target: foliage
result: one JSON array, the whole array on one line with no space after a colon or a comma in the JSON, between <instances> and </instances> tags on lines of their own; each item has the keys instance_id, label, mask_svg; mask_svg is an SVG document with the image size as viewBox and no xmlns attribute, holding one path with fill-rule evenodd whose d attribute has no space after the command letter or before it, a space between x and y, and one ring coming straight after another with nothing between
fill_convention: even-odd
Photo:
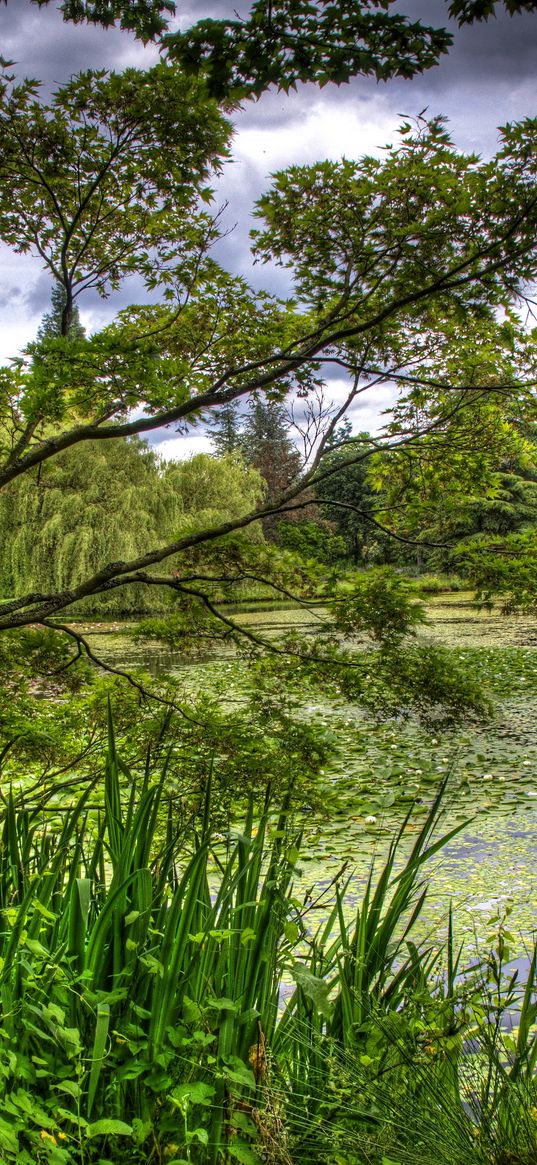
<instances>
[{"instance_id":1,"label":"foliage","mask_svg":"<svg viewBox=\"0 0 537 1165\"><path fill-rule=\"evenodd\" d=\"M85 444L79 451L67 451L44 467L37 476L25 476L0 495L0 545L2 552L1 588L5 596L16 594L25 585L44 592L69 589L99 569L102 562L139 556L151 545L174 538L180 533L224 519L232 519L252 509L262 492L258 476L233 456L218 460L202 454L182 463L160 464L154 452L145 443L137 440ZM79 603L76 610L126 615L167 609L164 591L133 585ZM254 526L244 539L261 537ZM80 522L81 507L84 513L84 524Z\"/></svg>"},{"instance_id":2,"label":"foliage","mask_svg":"<svg viewBox=\"0 0 537 1165\"><path fill-rule=\"evenodd\" d=\"M267 484L268 495L271 500L280 496L298 473L300 458L290 439L290 425L282 406L274 401L266 402L260 398L252 401L250 410L243 427L241 443L245 459L259 469Z\"/></svg>"},{"instance_id":3,"label":"foliage","mask_svg":"<svg viewBox=\"0 0 537 1165\"><path fill-rule=\"evenodd\" d=\"M334 450L328 450L316 475L314 490L316 497L323 502L320 512L323 518L333 524L337 533L345 538L349 556L355 564L370 563L396 551L394 540L385 535L373 522L382 522L382 512L376 517L381 502L369 483L369 465L375 444L365 432L353 438L350 427L342 430Z\"/></svg>"},{"instance_id":4,"label":"foliage","mask_svg":"<svg viewBox=\"0 0 537 1165\"><path fill-rule=\"evenodd\" d=\"M233 520L253 511L263 498L263 483L259 473L246 464L239 453L228 453L218 458L202 453L180 462L169 462L166 471L167 482L181 500L183 512L203 529L224 519ZM255 528L245 532L244 537L259 540L261 531Z\"/></svg>"},{"instance_id":5,"label":"foliage","mask_svg":"<svg viewBox=\"0 0 537 1165\"><path fill-rule=\"evenodd\" d=\"M166 29L166 17L175 13L175 3L171 0L116 0L61 0L60 9L64 20L77 23L84 20L108 27L119 21L122 29L133 31L144 41L153 40ZM47 5L51 0L30 0L41 7ZM9 0L3 0L6 5Z\"/></svg>"},{"instance_id":6,"label":"foliage","mask_svg":"<svg viewBox=\"0 0 537 1165\"><path fill-rule=\"evenodd\" d=\"M333 566L338 562L343 562L347 557L347 545L345 539L339 534L334 532L332 526L311 520L297 520L293 522L281 521L277 524L276 537L279 545L297 554L302 558L319 563Z\"/></svg>"},{"instance_id":7,"label":"foliage","mask_svg":"<svg viewBox=\"0 0 537 1165\"><path fill-rule=\"evenodd\" d=\"M63 316L66 304L66 291L59 283L55 282L51 293L51 309L43 318L37 333L36 339L38 344L48 337L58 337L62 335L63 322ZM71 317L68 324L67 338L71 340L81 340L85 338L85 330L80 320L78 307L75 303L71 311Z\"/></svg>"},{"instance_id":8,"label":"foliage","mask_svg":"<svg viewBox=\"0 0 537 1165\"><path fill-rule=\"evenodd\" d=\"M167 52L188 71L205 76L210 92L219 98L230 96L236 100L251 96L259 97L271 84L287 92L301 82L315 82L322 87L330 82L340 85L358 74L373 75L380 81L395 76L411 77L435 65L452 43L451 34L444 28L433 28L402 13L388 13L389 0L341 0L336 4L324 0L319 4L304 0L256 0L242 19L235 12L230 20L203 19L184 31L165 36ZM460 24L486 19L496 13L497 0L451 0L448 6L449 15L458 17ZM505 0L504 6L510 14L536 8L533 0Z\"/></svg>"},{"instance_id":9,"label":"foliage","mask_svg":"<svg viewBox=\"0 0 537 1165\"><path fill-rule=\"evenodd\" d=\"M257 1079L248 1059L264 1031L269 1036L276 1020L279 969L289 908L287 893L297 851L286 848L284 821L268 841L268 814L262 815L254 835L251 809L240 835L216 849L209 822L210 786L206 790L204 823L200 836L165 806L166 761L155 779L146 772L135 784L117 755L111 725L103 799L94 805L94 781L62 820L50 813L44 823L41 804L16 810L11 794L4 808L0 892L4 923L0 977L3 1018L0 1141L4 1161L52 1160L59 1165L121 1156L121 1138L127 1138L129 1160L161 1161L163 1155L215 1161L224 1146L238 1160L256 1135L252 1112ZM126 775L131 791L125 803L122 798L121 782ZM161 833L161 806L168 824Z\"/></svg>"},{"instance_id":10,"label":"foliage","mask_svg":"<svg viewBox=\"0 0 537 1165\"><path fill-rule=\"evenodd\" d=\"M324 1161L330 1152L346 1162L367 1161L408 1165L417 1161L457 1165L461 1162L527 1165L535 1155L537 1137L535 1099L535 952L529 960L528 979L523 985L509 969L509 918L499 916L491 920L490 947L471 966L465 966L453 944L452 930L448 933L447 965L439 980L416 964L415 990L409 992L398 1012L373 1014L363 1033L366 1055L335 1046L331 1050L332 1086L340 1106L331 1125L328 1121L320 1132L325 1152L307 1159ZM513 1028L513 1014L520 1016L520 1024Z\"/></svg>"},{"instance_id":11,"label":"foliage","mask_svg":"<svg viewBox=\"0 0 537 1165\"><path fill-rule=\"evenodd\" d=\"M471 23L476 20L485 20L494 15L497 5L495 0L450 0L449 14L458 18L460 24ZM507 12L511 15L528 11L532 13L535 9L535 0L504 0L504 6Z\"/></svg>"},{"instance_id":12,"label":"foliage","mask_svg":"<svg viewBox=\"0 0 537 1165\"><path fill-rule=\"evenodd\" d=\"M464 579L455 575L434 574L429 572L418 575L409 579L409 586L418 593L425 595L439 594L445 592L460 592L467 588L467 584Z\"/></svg>"},{"instance_id":13,"label":"foliage","mask_svg":"<svg viewBox=\"0 0 537 1165\"><path fill-rule=\"evenodd\" d=\"M491 703L472 665L444 648L423 642L409 647L409 641L424 618L423 608L408 580L383 567L354 577L349 576L338 591L332 578L319 577L319 564L306 562L306 581L312 574L317 583L316 606L315 635L302 635L299 629L284 630L283 634L262 635L225 608L226 592L216 570L204 574L203 589L181 576L174 585L179 601L169 617L143 620L136 637L157 640L191 658L234 645L243 658L245 685L274 710L274 699L295 702L298 694L340 696L381 718L417 716L427 722L452 722L490 716ZM261 546L262 556L277 568L279 555ZM242 578L259 578L255 569L245 570ZM284 593L288 595L293 575L288 573ZM363 640L358 650L351 637ZM295 566L294 589L300 580ZM226 551L223 539L219 557Z\"/></svg>"},{"instance_id":14,"label":"foliage","mask_svg":"<svg viewBox=\"0 0 537 1165\"><path fill-rule=\"evenodd\" d=\"M221 455L239 452L241 445L241 426L237 403L232 401L218 409L209 417L208 426L210 436L216 455Z\"/></svg>"},{"instance_id":15,"label":"foliage","mask_svg":"<svg viewBox=\"0 0 537 1165\"><path fill-rule=\"evenodd\" d=\"M415 634L417 627L426 620L422 604L411 597L406 579L389 568L378 568L357 577L352 592L338 601L334 612L334 625L336 630L347 637L366 631L381 646L392 649L398 646L406 635Z\"/></svg>"},{"instance_id":16,"label":"foliage","mask_svg":"<svg viewBox=\"0 0 537 1165\"><path fill-rule=\"evenodd\" d=\"M293 771L293 803L307 798L312 805L321 804L322 790L316 788L322 769L333 752L333 740L322 724L299 717L293 697L280 685L276 691L262 685L255 689L244 674L231 685L227 676L195 693L187 669L182 676L155 678L131 666L126 670L111 668L111 675L92 667L76 651L76 630L74 647L66 636L47 628L13 633L2 638L0 697L5 710L0 728L0 766L3 784L25 791L31 786L53 796L57 804L70 804L74 789L94 775L105 752L108 699L114 700L117 738L126 762L136 767L149 749L156 758L168 754L174 758L179 777L168 771L167 790L183 813L195 816L199 809L203 783L215 761L213 822L219 824L251 795L260 797L269 782L276 796L283 795ZM139 637L181 640L174 620L142 620ZM196 659L207 645L206 633L191 619L184 655ZM101 652L92 636L94 657L103 669L108 666L106 648ZM163 725L163 708L168 714Z\"/></svg>"},{"instance_id":17,"label":"foliage","mask_svg":"<svg viewBox=\"0 0 537 1165\"><path fill-rule=\"evenodd\" d=\"M49 617L91 592L114 591L126 583L154 587L154 567L167 560L187 562L198 547L277 514L303 512L309 504L308 486L322 478L322 458L346 409L367 385L407 376L410 360L415 374L404 391L388 435L395 458L425 450L434 487L439 489L439 451L453 445L453 473L487 482L494 458L517 445L512 408L524 411L533 348L521 340L513 315L499 325L497 306L508 307L534 273L533 125L506 128L500 156L485 164L456 152L440 120L403 127L403 145L388 149L384 158L293 169L279 176L258 209L266 225L255 237L260 259L292 263L299 303L252 291L243 280L226 275L205 252L219 228L199 206L207 176L225 154L228 130L213 104L166 65L142 76L129 70L121 77L84 74L58 91L49 107L38 101L33 85L5 89L3 109L11 128L4 140L7 186L0 222L4 239L15 247L36 247L66 294L61 337L46 337L1 377L3 465L0 480L4 487L80 444L122 438L174 423L191 424L243 398L275 419L285 396L308 397L314 436L302 470L288 463L268 498L226 520L222 510L147 547L145 553L103 560L92 574L39 600L19 594L2 605L0 627L15 626ZM146 277L162 303L124 309L110 326L88 339L67 338L73 296L95 283L104 294L133 270ZM340 360L354 378L345 407L325 416L321 390L323 357ZM55 204L48 170L57 148L60 190ZM39 159L41 178L30 196L29 152ZM382 460L375 484L386 471ZM74 180L80 168L85 185ZM501 374L502 393L494 394Z\"/></svg>"},{"instance_id":18,"label":"foliage","mask_svg":"<svg viewBox=\"0 0 537 1165\"><path fill-rule=\"evenodd\" d=\"M425 533L425 548L438 546L479 529L513 528L530 516L534 451L532 437L534 400L529 380L534 376L536 335L533 329L521 329L509 316L497 330L482 320L476 325L481 331L482 344L479 351L470 348L459 334L458 350L459 372L472 398L472 412L481 443L480 451L474 444L464 420L464 392L447 397L446 386L451 380L454 349L446 343L435 371L439 381L428 393L416 385L395 408L393 428L401 432L420 416L425 423L439 407L450 411L441 439L432 430L417 444L375 456L370 476L377 489L383 490L383 503L390 513L390 527L414 539ZM523 369L529 385L520 388L517 406L511 417L505 413L502 401Z\"/></svg>"},{"instance_id":19,"label":"foliage","mask_svg":"<svg viewBox=\"0 0 537 1165\"><path fill-rule=\"evenodd\" d=\"M101 562L136 556L160 538L171 538L180 526L184 511L177 485L160 467L154 454L145 443L136 440L86 444L76 451L67 451L44 467L39 474L22 478L0 494L0 541L2 552L1 590L5 596L16 595L24 586L47 593L70 588L99 569ZM133 587L102 599L91 598L85 609L126 613L147 610L149 601L154 607L154 598Z\"/></svg>"},{"instance_id":20,"label":"foliage","mask_svg":"<svg viewBox=\"0 0 537 1165\"><path fill-rule=\"evenodd\" d=\"M449 838L431 839L441 797L440 793L399 872L396 864L405 825L391 843L385 861L378 872L371 869L351 923L345 910L348 881L336 887L336 903L328 918L309 939L307 956L293 969L296 986L275 1033L275 1055L284 1072L290 1095L287 1107L292 1142L301 1161L330 1160L329 1144L336 1139L341 1125L354 1126L355 1146L372 1122L374 1128L379 1122L366 1091L353 1095L338 1078L337 1061L344 1054L352 1063L373 1065L381 1078L390 1054L385 1041L378 1040L374 1059L371 1054L381 1021L404 1014L422 984L428 983L439 957L437 948L417 947L409 936L423 908L427 889L421 878L423 865Z\"/></svg>"},{"instance_id":21,"label":"foliage","mask_svg":"<svg viewBox=\"0 0 537 1165\"><path fill-rule=\"evenodd\" d=\"M264 400L257 396L250 402L251 408L243 426L241 437L241 449L246 461L258 470L266 485L266 504L270 507L291 488L300 476L302 467L300 455L290 438L291 425L283 407L275 400ZM269 514L263 521L264 533L271 538L275 538L275 529L278 515ZM307 500L304 495L298 494L295 500L299 504ZM293 521L294 514L291 510L289 517Z\"/></svg>"},{"instance_id":22,"label":"foliage","mask_svg":"<svg viewBox=\"0 0 537 1165\"><path fill-rule=\"evenodd\" d=\"M85 288L94 287L104 296L134 270L151 282L174 244L183 254L189 245L200 246L209 226L192 212L216 161L225 151L229 130L224 120L196 83L160 63L146 73L130 68L120 75L87 70L57 89L48 106L39 100L39 85L30 79L18 84L4 71L1 88L0 125L3 133L0 160L3 194L0 212L0 235L18 254L37 248L42 261L66 294L62 333L67 334L73 301Z\"/></svg>"},{"instance_id":23,"label":"foliage","mask_svg":"<svg viewBox=\"0 0 537 1165\"><path fill-rule=\"evenodd\" d=\"M357 902L350 882L338 882L329 915L313 932L308 907L290 887L300 855L284 815L271 826L268 810L249 816L240 832L213 832L209 771L202 784L201 826L194 826L190 807L175 798L178 758L164 749L160 772L142 761L130 772L118 756L111 724L104 787L95 773L76 804L62 811L55 796L4 797L0 846L0 1002L2 1017L0 1144L4 1161L82 1165L104 1160L214 1162L218 1158L254 1162L271 1147L276 1161L299 1159L310 1163L380 1161L433 1160L460 1162L526 1165L535 1149L535 955L525 990L505 974L511 939L506 918L493 919L489 953L465 973L449 932L445 975L437 942L416 944L412 933L425 903L424 866L462 826L440 837L435 833L442 790L405 855L402 850L407 818L379 870L372 869ZM283 974L295 984L281 1014L277 1007ZM505 1020L515 1007L519 1012L518 1030L510 1035Z\"/></svg>"},{"instance_id":24,"label":"foliage","mask_svg":"<svg viewBox=\"0 0 537 1165\"><path fill-rule=\"evenodd\" d=\"M173 34L166 39L170 53L185 68L206 73L211 91L219 97L239 97L252 93L257 96L272 82L287 90L299 80L325 84L329 81L340 83L357 74L372 73L382 80L394 75L411 76L437 63L439 56L449 48L452 38L444 29L433 29L402 16L387 15L385 0L367 0L359 6L342 12L325 3L325 12L301 0L300 4L282 0L259 1L251 6L247 20L234 20L200 20L184 35ZM132 31L144 41L156 39L167 29L167 17L176 13L175 0L61 0L60 9L64 20L77 23L84 20L108 27L119 21L121 29ZM458 16L460 24L488 18L496 12L496 0L451 0L448 14ZM535 8L532 0L504 0L504 6L510 14ZM30 0L41 8L51 0Z\"/></svg>"},{"instance_id":25,"label":"foliage","mask_svg":"<svg viewBox=\"0 0 537 1165\"><path fill-rule=\"evenodd\" d=\"M301 1160L326 1162L337 1149L340 1160L353 1162L356 1148L376 1128L376 1146L404 1145L405 1125L395 1128L386 1101L409 1113L411 1100L435 1087L436 1072L462 1054L461 1033L478 1024L484 1047L490 995L479 985L463 1013L453 993L457 961L449 955L447 991L434 985L439 951L415 945L411 934L425 901L424 866L457 831L436 837L440 792L401 867L402 827L378 873L372 869L350 924L346 904L349 882L337 887L335 905L326 923L312 934L307 906L290 889L299 854L284 814L273 826L266 806L254 822L251 808L240 834L215 835L211 825L210 779L205 791L200 831L169 800L168 783L176 761L164 756L161 770L129 771L118 756L110 723L104 788L93 778L75 805L61 815L53 799L4 799L0 853L0 908L2 912L0 995L3 1018L0 1141L4 1161L80 1165L105 1160L213 1162L220 1158L254 1163L271 1143L276 1154L299 1153ZM513 1100L499 1075L521 1080L519 1115L528 1120L534 1054L532 984L525 994L512 1068L505 1072L500 1028L487 1060L491 1113L497 1114L501 1090L513 1112ZM486 984L496 986L498 1012L512 1006L514 990L502 995L500 967L492 950ZM289 972L296 986L281 1015L278 1002L282 975ZM520 1121L505 1124L501 1147L521 1144ZM425 1082L420 1073L432 1045L438 1056ZM427 1111L415 1110L413 1137L427 1119ZM498 937L500 957L508 958L506 927ZM411 1053L418 1075L403 1069Z\"/></svg>"},{"instance_id":26,"label":"foliage","mask_svg":"<svg viewBox=\"0 0 537 1165\"><path fill-rule=\"evenodd\" d=\"M466 545L462 543L455 551L453 559L475 589L478 600L490 609L497 599L504 613L516 613L535 610L537 603L536 577L537 547L535 528L523 533L513 534L502 537L486 537L476 538Z\"/></svg>"}]
</instances>

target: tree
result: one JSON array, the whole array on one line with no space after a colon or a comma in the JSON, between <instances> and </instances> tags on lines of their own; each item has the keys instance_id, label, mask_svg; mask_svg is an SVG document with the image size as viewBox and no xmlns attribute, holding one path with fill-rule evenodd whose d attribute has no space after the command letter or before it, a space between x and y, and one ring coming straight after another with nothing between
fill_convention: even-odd
<instances>
[{"instance_id":1,"label":"tree","mask_svg":"<svg viewBox=\"0 0 537 1165\"><path fill-rule=\"evenodd\" d=\"M365 432L353 438L349 427L342 432L340 440L333 451L328 450L322 464L324 476L317 488L325 503L322 508L322 516L334 525L336 532L345 538L348 556L358 565L370 560L369 544L375 537L374 519L378 501L368 479L369 462L376 445ZM336 503L331 507L330 498Z\"/></svg>"},{"instance_id":2,"label":"tree","mask_svg":"<svg viewBox=\"0 0 537 1165\"><path fill-rule=\"evenodd\" d=\"M219 462L203 454L181 464L161 465L146 443L136 436L122 441L89 442L77 450L68 450L33 474L22 477L0 495L0 592L8 597L25 585L62 589L73 587L88 573L96 569L102 560L118 554L128 557L141 553L151 538L168 539L195 524L203 526L222 517L234 518L253 508L262 495L261 480L237 459L226 455ZM160 599L133 586L82 604L84 609L127 614L158 609ZM32 352L37 365L49 342L61 337L66 294L62 285L53 284L51 310L43 317ZM76 304L72 312L67 336L63 337L64 351L86 338Z\"/></svg>"},{"instance_id":3,"label":"tree","mask_svg":"<svg viewBox=\"0 0 537 1165\"><path fill-rule=\"evenodd\" d=\"M58 337L62 335L63 320L66 303L66 294L64 288L55 281L51 294L51 309L43 318L36 337L38 345L44 340L50 337ZM78 305L74 304L72 308L68 326L67 338L73 341L85 339L86 332L80 320Z\"/></svg>"},{"instance_id":4,"label":"tree","mask_svg":"<svg viewBox=\"0 0 537 1165\"><path fill-rule=\"evenodd\" d=\"M98 23L108 28L118 20L122 29L133 31L146 42L157 37L166 29L166 17L175 13L176 6L173 0L61 0L59 7L65 21ZM49 4L51 0L30 0L34 4L43 7ZM3 1L7 6L8 0Z\"/></svg>"},{"instance_id":5,"label":"tree","mask_svg":"<svg viewBox=\"0 0 537 1165\"><path fill-rule=\"evenodd\" d=\"M432 507L429 527L432 537L442 537L447 544L446 549L434 551L432 560L464 574L484 602L491 605L495 598L500 598L505 612L535 611L537 604L537 481L535 429L531 426L523 431L523 441L519 453L506 458L492 470L488 487L479 494L474 492L460 499L458 507L449 506L449 490L443 502Z\"/></svg>"},{"instance_id":6,"label":"tree","mask_svg":"<svg viewBox=\"0 0 537 1165\"><path fill-rule=\"evenodd\" d=\"M17 595L24 589L69 590L98 568L102 562L119 556L134 557L141 553L154 537L165 540L173 537L180 528L183 511L182 500L175 483L160 468L153 452L137 437L105 443L89 442L45 464L37 474L25 475L0 494L1 591L4 596ZM138 587L95 599L90 596L82 609L126 614L155 608L155 596L141 594Z\"/></svg>"},{"instance_id":7,"label":"tree","mask_svg":"<svg viewBox=\"0 0 537 1165\"><path fill-rule=\"evenodd\" d=\"M208 424L211 441L218 456L238 452L241 446L241 422L237 402L231 402L209 415Z\"/></svg>"},{"instance_id":8,"label":"tree","mask_svg":"<svg viewBox=\"0 0 537 1165\"><path fill-rule=\"evenodd\" d=\"M185 69L205 76L211 93L219 98L230 96L240 99L246 96L258 96L273 84L286 91L300 82L314 82L322 86L330 82L340 85L357 75L372 75L381 81L396 76L411 77L435 65L452 44L452 35L445 28L432 28L401 13L388 13L391 0L337 0L256 0L243 20L231 11L228 19L199 21L183 32L170 34L164 39L167 52ZM500 6L512 14L536 10L535 0L506 0L501 6L494 0L450 0L447 14L457 17L460 24L489 19Z\"/></svg>"},{"instance_id":9,"label":"tree","mask_svg":"<svg viewBox=\"0 0 537 1165\"><path fill-rule=\"evenodd\" d=\"M342 84L357 75L373 75L380 81L395 76L411 77L437 64L452 44L452 36L445 28L433 28L399 13L388 13L391 0L304 0L255 0L245 18L239 19L230 2L228 19L202 19L185 31L164 37L165 49L188 73L203 74L213 97L238 100L259 95L273 84L286 91L300 81ZM167 17L176 13L174 0L62 0L59 7L65 21L98 23L108 28L118 20L122 29L133 31L144 41L159 39L167 28ZM457 18L460 25L488 19L501 7L511 14L536 11L534 0L449 0L447 15ZM41 8L49 4L51 0L29 0Z\"/></svg>"},{"instance_id":10,"label":"tree","mask_svg":"<svg viewBox=\"0 0 537 1165\"><path fill-rule=\"evenodd\" d=\"M452 545L479 536L494 535L505 536L537 526L537 468L530 454L508 457L493 471L489 488L480 494L470 494L466 500L462 500L457 508L449 506L449 499L431 515L431 530L435 538L442 537Z\"/></svg>"},{"instance_id":11,"label":"tree","mask_svg":"<svg viewBox=\"0 0 537 1165\"><path fill-rule=\"evenodd\" d=\"M389 148L383 158L293 168L277 176L256 210L262 222L255 241L257 258L293 267L295 294L289 301L251 290L244 280L228 275L205 252L216 227L199 205L207 176L227 150L228 127L206 97L163 65L146 74L84 75L57 92L50 107L40 106L34 86L10 92L7 81L0 113L6 128L1 157L5 178L0 201L0 234L14 249L36 251L72 299L86 287L113 288L135 269L162 295L162 303L121 310L113 324L86 340L69 340L67 312L62 315L63 336L31 349L28 360L2 371L1 482L2 488L88 442L110 442L173 424L185 425L241 399L253 402L308 398L322 380L323 362L330 361L349 375L347 401L321 418L316 441L303 470L250 512L163 540L155 536L141 553L106 559L74 586L23 590L0 606L0 629L50 619L81 599L130 585L154 587L157 565L174 562L174 574L161 574L162 587L179 588L177 557L276 514L287 516L305 508L304 489L314 484L321 502L322 454L358 394L393 379L401 385L401 404L384 443L403 457L423 448L434 460L435 442L450 443L465 459L468 474L487 471L515 440L509 411L523 399L533 356L497 322L498 307L512 305L536 273L535 123L506 128L499 156L487 163L457 152L440 121L403 127L403 145Z\"/></svg>"},{"instance_id":12,"label":"tree","mask_svg":"<svg viewBox=\"0 0 537 1165\"><path fill-rule=\"evenodd\" d=\"M282 496L300 477L302 467L300 454L290 438L291 424L282 406L273 400L264 401L257 396L250 404L250 412L243 430L241 448L246 461L257 469L266 484L266 500L268 504ZM300 517L310 518L313 498L311 492L306 489L295 496L295 503L299 509L288 514L287 521ZM263 521L263 529L266 536L277 541L278 514L265 517Z\"/></svg>"},{"instance_id":13,"label":"tree","mask_svg":"<svg viewBox=\"0 0 537 1165\"><path fill-rule=\"evenodd\" d=\"M477 20L485 20L494 15L498 7L497 0L451 0L449 7L450 16L457 18L460 24L470 24ZM503 7L511 15L527 12L535 12L537 8L536 0L504 0Z\"/></svg>"},{"instance_id":14,"label":"tree","mask_svg":"<svg viewBox=\"0 0 537 1165\"><path fill-rule=\"evenodd\" d=\"M166 471L166 479L181 500L183 523L190 521L203 529L225 518L232 521L252 512L263 496L263 484L259 473L248 467L237 453L228 453L218 458L202 453L180 462L169 462ZM252 530L255 538L259 533Z\"/></svg>"},{"instance_id":15,"label":"tree","mask_svg":"<svg viewBox=\"0 0 537 1165\"><path fill-rule=\"evenodd\" d=\"M252 399L250 410L244 426L241 441L242 451L246 461L258 469L266 484L268 500L277 499L286 490L296 477L300 467L300 457L289 436L290 427L283 408L277 401L266 401L259 397Z\"/></svg>"},{"instance_id":16,"label":"tree","mask_svg":"<svg viewBox=\"0 0 537 1165\"><path fill-rule=\"evenodd\" d=\"M28 80L16 85L12 74L5 72L0 87L0 174L4 191L0 212L0 237L18 253L35 251L65 295L61 326L62 336L68 334L74 302L90 286L105 296L133 271L144 276L149 286L188 279L198 254L204 254L212 226L207 216L193 210L210 174L225 156L229 127L195 80L186 80L178 71L159 64L146 73L130 68L122 74L82 73L57 90L48 108L39 101L39 84ZM167 269L170 252L174 260L173 274Z\"/></svg>"},{"instance_id":17,"label":"tree","mask_svg":"<svg viewBox=\"0 0 537 1165\"><path fill-rule=\"evenodd\" d=\"M140 555L155 538L161 542L225 520L232 521L251 511L263 494L260 476L230 454L218 460L204 453L182 462L162 465L147 444L136 437L112 442L89 442L46 463L36 475L26 475L0 494L0 594L10 596L29 586L53 591L71 589L103 563L118 555L128 559ZM149 584L144 589L132 585L95 598L90 596L78 609L127 615L167 608L168 595ZM259 539L259 531L252 525L249 537Z\"/></svg>"}]
</instances>

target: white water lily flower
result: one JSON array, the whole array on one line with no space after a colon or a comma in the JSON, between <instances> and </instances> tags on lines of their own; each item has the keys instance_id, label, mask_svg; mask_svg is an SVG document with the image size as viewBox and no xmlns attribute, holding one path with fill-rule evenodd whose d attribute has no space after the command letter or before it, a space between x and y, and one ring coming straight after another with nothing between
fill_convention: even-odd
<instances>
[{"instance_id":1,"label":"white water lily flower","mask_svg":"<svg viewBox=\"0 0 537 1165\"><path fill-rule=\"evenodd\" d=\"M377 817L374 815L370 815L365 817L365 823L366 825L375 824L377 821Z\"/></svg>"}]
</instances>

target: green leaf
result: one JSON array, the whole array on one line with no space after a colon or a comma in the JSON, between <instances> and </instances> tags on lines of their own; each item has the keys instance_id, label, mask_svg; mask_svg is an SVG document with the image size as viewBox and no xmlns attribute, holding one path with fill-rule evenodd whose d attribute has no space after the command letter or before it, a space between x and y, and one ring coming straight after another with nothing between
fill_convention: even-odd
<instances>
[{"instance_id":1,"label":"green leaf","mask_svg":"<svg viewBox=\"0 0 537 1165\"><path fill-rule=\"evenodd\" d=\"M214 1087L202 1081L194 1081L177 1086L172 1093L172 1098L178 1101L187 1101L191 1104L196 1105L210 1106L215 1093Z\"/></svg>"},{"instance_id":2,"label":"green leaf","mask_svg":"<svg viewBox=\"0 0 537 1165\"><path fill-rule=\"evenodd\" d=\"M312 974L303 964L296 962L291 969L292 976L296 984L301 988L304 993L314 1004L317 1010L328 1019L332 1011L332 1007L328 998L331 987L326 981Z\"/></svg>"},{"instance_id":3,"label":"green leaf","mask_svg":"<svg viewBox=\"0 0 537 1165\"><path fill-rule=\"evenodd\" d=\"M250 1145L230 1142L227 1147L228 1151L230 1157L238 1161L243 1165L259 1165L260 1160L259 1156Z\"/></svg>"},{"instance_id":4,"label":"green leaf","mask_svg":"<svg viewBox=\"0 0 537 1165\"><path fill-rule=\"evenodd\" d=\"M110 1006L106 1003L99 1003L97 1009L96 1025L91 1060L91 1068L88 1089L87 1112L88 1118L91 1114L106 1051L110 1018Z\"/></svg>"},{"instance_id":5,"label":"green leaf","mask_svg":"<svg viewBox=\"0 0 537 1165\"><path fill-rule=\"evenodd\" d=\"M206 1129L200 1128L196 1128L188 1134L190 1140L197 1139L201 1144L208 1145L208 1133Z\"/></svg>"},{"instance_id":6,"label":"green leaf","mask_svg":"<svg viewBox=\"0 0 537 1165\"><path fill-rule=\"evenodd\" d=\"M133 1136L133 1131L132 1126L120 1120L112 1119L102 1119L88 1125L86 1136L89 1138L100 1136Z\"/></svg>"}]
</instances>

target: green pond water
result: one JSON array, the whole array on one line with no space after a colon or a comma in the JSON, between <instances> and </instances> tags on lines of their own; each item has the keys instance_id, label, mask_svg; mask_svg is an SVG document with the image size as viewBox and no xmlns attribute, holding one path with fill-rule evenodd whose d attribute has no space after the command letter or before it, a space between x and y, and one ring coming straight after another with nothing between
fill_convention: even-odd
<instances>
[{"instance_id":1,"label":"green pond water","mask_svg":"<svg viewBox=\"0 0 537 1165\"><path fill-rule=\"evenodd\" d=\"M522 954L537 926L537 617L508 617L478 610L467 593L437 595L427 602L428 622L421 635L450 647L465 658L470 654L497 709L491 723L461 727L433 735L411 721L379 723L348 704L306 698L298 713L323 723L332 741L333 755L323 774L324 816L303 807L305 838L301 861L303 885L310 886L315 897L328 886L345 861L356 874L353 894L357 897L372 858L381 861L389 838L414 802L417 809L406 830L406 842L410 846L421 816L443 777L449 775L443 824L446 831L460 821L470 822L429 867L433 889L425 923L434 935L443 933L449 900L455 903L459 935L482 942L490 930L489 918L512 906L509 928L517 937L517 948ZM241 666L230 653L185 666L179 655L156 646L135 644L120 624L91 626L91 645L104 660L123 667L139 667L155 675L171 672L189 693L204 689L225 692L229 703L241 699ZM267 638L292 626L314 634L321 613L313 609L279 607L235 612L234 618Z\"/></svg>"}]
</instances>

